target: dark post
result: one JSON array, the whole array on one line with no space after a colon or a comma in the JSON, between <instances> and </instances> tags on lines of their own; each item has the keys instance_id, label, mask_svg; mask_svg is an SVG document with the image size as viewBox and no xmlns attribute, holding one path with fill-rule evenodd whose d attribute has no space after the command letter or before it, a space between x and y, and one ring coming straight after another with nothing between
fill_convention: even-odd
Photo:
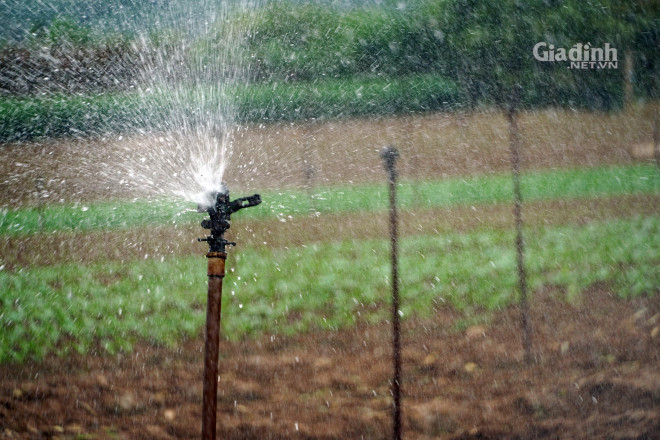
<instances>
[{"instance_id":1,"label":"dark post","mask_svg":"<svg viewBox=\"0 0 660 440\"><path fill-rule=\"evenodd\" d=\"M311 143L307 139L303 139L302 163L303 167L304 185L309 200L311 213L316 212L316 205L313 192L314 188L314 182L316 174L316 170L313 161L313 156L311 150Z\"/></svg>"},{"instance_id":2,"label":"dark post","mask_svg":"<svg viewBox=\"0 0 660 440\"><path fill-rule=\"evenodd\" d=\"M513 179L514 211L516 235L515 243L517 255L517 264L520 298L522 337L522 342L525 354L525 361L531 364L531 333L529 319L529 310L526 275L524 260L524 244L522 228L523 227L522 216L522 199L520 187L520 139L519 130L517 124L517 108L516 110L518 89L514 89L514 98L507 112L510 132L510 145L512 172Z\"/></svg>"},{"instance_id":3,"label":"dark post","mask_svg":"<svg viewBox=\"0 0 660 440\"><path fill-rule=\"evenodd\" d=\"M43 230L44 224L44 208L45 210L44 198L46 194L44 182L46 180L42 177L38 177L35 182L35 190L36 206L38 214L38 221L39 231Z\"/></svg>"},{"instance_id":4,"label":"dark post","mask_svg":"<svg viewBox=\"0 0 660 440\"><path fill-rule=\"evenodd\" d=\"M393 404L393 440L401 440L401 356L399 303L398 260L398 216L396 202L396 187L397 175L395 167L395 162L399 155L397 149L391 145L382 150L381 155L384 161L385 167L388 172L389 180L390 222L392 286L392 304L391 308L392 320L392 324L393 366L394 372L392 384Z\"/></svg>"},{"instance_id":5,"label":"dark post","mask_svg":"<svg viewBox=\"0 0 660 440\"><path fill-rule=\"evenodd\" d=\"M224 233L230 228L230 217L234 212L247 207L255 206L261 203L259 194L230 201L228 189L223 185L222 190L209 194L209 206L198 206L198 212L207 212L211 218L202 221L201 226L206 229L210 229L212 234L198 241L207 241L209 245L208 260L208 293L205 346L203 389L202 440L216 440L217 401L218 373L219 338L221 318L222 281L225 275L226 246L236 244L225 240Z\"/></svg>"},{"instance_id":6,"label":"dark post","mask_svg":"<svg viewBox=\"0 0 660 440\"><path fill-rule=\"evenodd\" d=\"M656 167L660 169L660 148L659 144L660 140L659 119L659 112L656 104L656 108L654 114L653 142L653 153L655 161Z\"/></svg>"},{"instance_id":7,"label":"dark post","mask_svg":"<svg viewBox=\"0 0 660 440\"><path fill-rule=\"evenodd\" d=\"M207 252L208 262L208 289L205 340L203 391L202 440L216 440L216 435L218 372L219 340L221 317L222 284L225 273L225 262L227 254L223 252Z\"/></svg>"}]
</instances>

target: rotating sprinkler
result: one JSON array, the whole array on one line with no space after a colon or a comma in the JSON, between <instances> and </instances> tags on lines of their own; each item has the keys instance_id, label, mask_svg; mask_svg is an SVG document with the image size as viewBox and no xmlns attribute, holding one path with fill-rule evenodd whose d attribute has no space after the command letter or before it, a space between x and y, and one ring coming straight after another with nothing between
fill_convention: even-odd
<instances>
[{"instance_id":1,"label":"rotating sprinkler","mask_svg":"<svg viewBox=\"0 0 660 440\"><path fill-rule=\"evenodd\" d=\"M255 206L262 202L259 194L241 198L230 201L228 188L223 184L221 189L207 194L208 205L199 205L197 211L208 213L210 218L202 221L200 226L211 231L209 236L197 240L208 242L209 250L207 254L208 264L208 290L204 366L203 391L202 440L216 440L216 433L218 371L219 339L221 311L222 283L225 273L226 247L237 244L226 240L224 235L230 226L230 218L232 214L244 208Z\"/></svg>"}]
</instances>

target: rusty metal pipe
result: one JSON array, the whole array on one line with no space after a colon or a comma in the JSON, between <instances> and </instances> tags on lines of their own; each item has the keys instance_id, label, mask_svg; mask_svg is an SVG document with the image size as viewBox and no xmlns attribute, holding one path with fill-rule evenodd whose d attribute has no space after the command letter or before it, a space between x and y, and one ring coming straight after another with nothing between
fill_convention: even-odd
<instances>
[{"instance_id":1,"label":"rusty metal pipe","mask_svg":"<svg viewBox=\"0 0 660 440\"><path fill-rule=\"evenodd\" d=\"M222 282L225 275L226 247L235 244L226 240L224 235L230 226L231 215L242 209L259 205L261 201L259 194L230 201L228 187L223 183L220 190L207 193L207 205L198 205L197 211L201 213L205 212L209 214L209 218L202 221L201 226L211 232L207 237L197 239L209 243L208 262L208 291L203 388L202 433L202 440L216 440L218 374L219 338L220 334L221 312Z\"/></svg>"},{"instance_id":2,"label":"rusty metal pipe","mask_svg":"<svg viewBox=\"0 0 660 440\"><path fill-rule=\"evenodd\" d=\"M218 375L219 341L220 333L222 286L225 270L226 252L208 252L206 256L208 260L208 287L207 310L205 347L203 389L202 439L203 440L216 440L217 403Z\"/></svg>"}]
</instances>

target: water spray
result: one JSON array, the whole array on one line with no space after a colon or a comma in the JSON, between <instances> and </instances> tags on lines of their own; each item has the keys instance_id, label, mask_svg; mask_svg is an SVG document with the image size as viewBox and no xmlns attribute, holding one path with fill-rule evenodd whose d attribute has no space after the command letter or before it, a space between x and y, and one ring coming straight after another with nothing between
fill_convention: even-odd
<instances>
[{"instance_id":1,"label":"water spray","mask_svg":"<svg viewBox=\"0 0 660 440\"><path fill-rule=\"evenodd\" d=\"M398 262L398 215L396 201L396 187L397 175L395 163L400 154L394 146L387 146L381 152L381 156L384 162L385 169L388 173L390 212L391 265L392 305L391 304L392 326L392 336L393 376L392 385L393 407L393 440L401 440L401 353L400 330L399 299Z\"/></svg>"},{"instance_id":2,"label":"water spray","mask_svg":"<svg viewBox=\"0 0 660 440\"><path fill-rule=\"evenodd\" d=\"M208 242L210 248L207 254L208 264L208 290L204 366L203 393L202 433L202 440L216 440L216 432L218 371L219 340L221 313L222 281L225 275L226 248L237 244L225 239L224 235L230 226L230 218L232 214L244 208L255 206L262 202L259 194L230 201L228 188L223 184L220 190L211 192L207 194L208 205L198 205L198 212L207 212L210 218L202 221L200 226L211 231L209 236L197 240Z\"/></svg>"}]
</instances>

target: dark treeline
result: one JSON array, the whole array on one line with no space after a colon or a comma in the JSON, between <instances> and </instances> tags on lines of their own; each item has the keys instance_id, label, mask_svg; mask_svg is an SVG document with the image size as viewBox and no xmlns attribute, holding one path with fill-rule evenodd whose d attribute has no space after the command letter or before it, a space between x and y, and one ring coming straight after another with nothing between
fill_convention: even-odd
<instances>
[{"instance_id":1,"label":"dark treeline","mask_svg":"<svg viewBox=\"0 0 660 440\"><path fill-rule=\"evenodd\" d=\"M0 52L0 89L4 95L36 95L42 93L84 93L113 90L122 90L135 85L134 74L140 63L140 56L132 46L131 38L121 35L102 39L94 38L91 29L76 24L73 20L57 18L47 25L35 27L29 39L19 43L5 43Z\"/></svg>"},{"instance_id":2,"label":"dark treeline","mask_svg":"<svg viewBox=\"0 0 660 440\"><path fill-rule=\"evenodd\" d=\"M497 2L482 0L417 1L385 2L379 6L347 7L345 1L340 8L326 3L270 2L256 9L236 11L228 21L219 21L207 33L196 35L185 56L214 59L213 53L237 24L249 30L238 45L243 64L249 64L249 82L317 82L325 78L350 79L369 77L398 78L422 74L435 75L457 85L461 91L461 107L506 103L512 87L520 88L524 106L571 106L605 110L620 108L626 98L657 99L660 64L660 2L653 0L626 2L615 0L508 0ZM26 37L16 41L6 40L0 44L0 93L12 97L41 94L45 92L82 93L129 90L139 82L138 72L149 57L148 51L158 52L163 35L176 36L177 30L162 29L147 36L151 45L144 45L144 36L129 32L106 35L72 19L60 16L48 23L35 23ZM591 48L603 48L607 44L617 52L616 64L600 68L569 69L569 61L543 62L533 58L533 47L541 41L542 47L569 50L577 44L589 44Z\"/></svg>"},{"instance_id":3,"label":"dark treeline","mask_svg":"<svg viewBox=\"0 0 660 440\"><path fill-rule=\"evenodd\" d=\"M621 2L616 0L509 0L494 2L482 0L421 1L387 2L379 8L338 10L319 5L296 6L280 2L274 3L253 14L254 27L247 39L247 53L255 62L252 74L261 79L311 80L326 76L341 77L360 75L403 76L421 73L432 73L456 81L464 92L464 106L505 101L512 87L522 86L523 102L531 106L564 105L604 109L620 108L625 96L625 76L629 74L633 95L639 98L656 98L660 65L660 1ZM569 62L540 62L533 57L533 47L540 42L568 50L579 43L602 49L606 43L617 50L617 68L569 69Z\"/></svg>"}]
</instances>

